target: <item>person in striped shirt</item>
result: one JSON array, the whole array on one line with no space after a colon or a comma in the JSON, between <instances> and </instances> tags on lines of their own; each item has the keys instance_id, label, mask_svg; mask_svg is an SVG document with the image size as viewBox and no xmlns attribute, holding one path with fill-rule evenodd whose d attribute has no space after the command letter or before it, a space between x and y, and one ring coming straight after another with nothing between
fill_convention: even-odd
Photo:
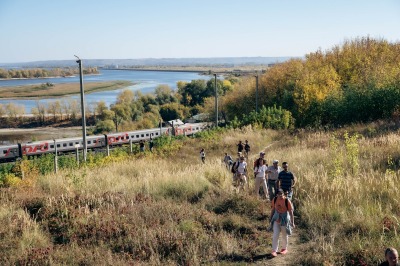
<instances>
[{"instance_id":1,"label":"person in striped shirt","mask_svg":"<svg viewBox=\"0 0 400 266\"><path fill-rule=\"evenodd\" d=\"M290 165L286 162L283 162L282 165L283 170L278 174L278 183L277 187L283 190L289 200L292 200L293 191L292 189L294 186L296 182L296 178L294 174L292 172L288 171L288 165Z\"/></svg>"}]
</instances>

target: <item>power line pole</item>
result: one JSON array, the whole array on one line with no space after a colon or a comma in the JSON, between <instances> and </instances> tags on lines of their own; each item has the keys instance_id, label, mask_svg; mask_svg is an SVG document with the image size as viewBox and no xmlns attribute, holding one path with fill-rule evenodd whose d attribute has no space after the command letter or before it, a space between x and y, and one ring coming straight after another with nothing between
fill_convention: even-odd
<instances>
[{"instance_id":1,"label":"power line pole","mask_svg":"<svg viewBox=\"0 0 400 266\"><path fill-rule=\"evenodd\" d=\"M217 74L214 74L215 82L214 81L215 85L215 114L216 112L215 116L215 120L216 118L215 123L216 127L218 127L218 98L217 81Z\"/></svg>"},{"instance_id":2,"label":"power line pole","mask_svg":"<svg viewBox=\"0 0 400 266\"><path fill-rule=\"evenodd\" d=\"M81 101L81 105L82 125L83 145L83 161L86 162L87 154L87 150L86 131L86 123L85 110L84 91L83 82L83 78L82 61L78 56L74 55L74 56L79 59L76 61L79 65L80 75L80 87Z\"/></svg>"}]
</instances>

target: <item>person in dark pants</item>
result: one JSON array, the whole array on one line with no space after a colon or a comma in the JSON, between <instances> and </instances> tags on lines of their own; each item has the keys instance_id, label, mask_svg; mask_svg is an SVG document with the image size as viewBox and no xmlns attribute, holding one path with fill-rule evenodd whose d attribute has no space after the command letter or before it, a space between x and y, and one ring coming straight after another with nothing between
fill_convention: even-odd
<instances>
[{"instance_id":1,"label":"person in dark pants","mask_svg":"<svg viewBox=\"0 0 400 266\"><path fill-rule=\"evenodd\" d=\"M279 161L278 160L274 160L272 166L270 166L267 168L268 178L267 182L270 200L272 201L272 199L276 196L276 192L277 188L276 187L278 179L279 171L280 173L282 169L281 168L278 164L279 164Z\"/></svg>"},{"instance_id":2,"label":"person in dark pants","mask_svg":"<svg viewBox=\"0 0 400 266\"><path fill-rule=\"evenodd\" d=\"M293 188L296 182L296 178L294 174L292 172L288 171L288 164L287 162L283 162L282 165L283 170L278 174L278 181L277 188L281 188L287 194L287 198L290 200L292 200L293 192L292 188Z\"/></svg>"},{"instance_id":3,"label":"person in dark pants","mask_svg":"<svg viewBox=\"0 0 400 266\"><path fill-rule=\"evenodd\" d=\"M204 165L205 162L205 151L203 147L200 152L200 154L201 160Z\"/></svg>"},{"instance_id":4,"label":"person in dark pants","mask_svg":"<svg viewBox=\"0 0 400 266\"><path fill-rule=\"evenodd\" d=\"M238 145L237 143L238 152L242 153L244 149L244 145L243 145L242 141L239 141Z\"/></svg>"},{"instance_id":5,"label":"person in dark pants","mask_svg":"<svg viewBox=\"0 0 400 266\"><path fill-rule=\"evenodd\" d=\"M145 144L143 140L142 140L139 142L140 152L144 152L145 150Z\"/></svg>"}]
</instances>

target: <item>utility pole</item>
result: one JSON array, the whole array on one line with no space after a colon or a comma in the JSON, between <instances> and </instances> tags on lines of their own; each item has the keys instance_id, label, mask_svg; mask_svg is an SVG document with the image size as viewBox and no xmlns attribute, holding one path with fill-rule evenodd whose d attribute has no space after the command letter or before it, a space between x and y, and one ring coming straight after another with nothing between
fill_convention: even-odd
<instances>
[{"instance_id":1,"label":"utility pole","mask_svg":"<svg viewBox=\"0 0 400 266\"><path fill-rule=\"evenodd\" d=\"M256 113L258 113L258 97L259 99L258 95L258 91L259 77L258 72L255 77L256 79Z\"/></svg>"},{"instance_id":2,"label":"utility pole","mask_svg":"<svg viewBox=\"0 0 400 266\"><path fill-rule=\"evenodd\" d=\"M216 127L218 127L218 97L217 80L217 74L214 73L215 83L215 117L216 115L215 120L216 118L215 123Z\"/></svg>"},{"instance_id":3,"label":"utility pole","mask_svg":"<svg viewBox=\"0 0 400 266\"><path fill-rule=\"evenodd\" d=\"M82 125L83 145L83 161L86 162L87 154L87 150L86 131L86 123L85 110L84 91L83 82L83 78L82 61L78 56L74 55L74 56L79 59L76 61L79 65L80 75L80 85L81 103L81 107Z\"/></svg>"}]
</instances>

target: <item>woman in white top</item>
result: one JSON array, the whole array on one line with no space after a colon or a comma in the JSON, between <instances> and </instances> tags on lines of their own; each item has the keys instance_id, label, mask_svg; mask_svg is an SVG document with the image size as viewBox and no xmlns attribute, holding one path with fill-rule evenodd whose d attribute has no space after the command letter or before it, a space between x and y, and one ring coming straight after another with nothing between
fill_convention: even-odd
<instances>
[{"instance_id":1,"label":"woman in white top","mask_svg":"<svg viewBox=\"0 0 400 266\"><path fill-rule=\"evenodd\" d=\"M261 158L259 158L257 162L256 166L254 170L254 173L256 177L255 184L255 192L257 196L259 193L260 185L264 186L263 187L264 194L266 199L268 199L268 191L266 181L266 170L267 172L266 160Z\"/></svg>"}]
</instances>

